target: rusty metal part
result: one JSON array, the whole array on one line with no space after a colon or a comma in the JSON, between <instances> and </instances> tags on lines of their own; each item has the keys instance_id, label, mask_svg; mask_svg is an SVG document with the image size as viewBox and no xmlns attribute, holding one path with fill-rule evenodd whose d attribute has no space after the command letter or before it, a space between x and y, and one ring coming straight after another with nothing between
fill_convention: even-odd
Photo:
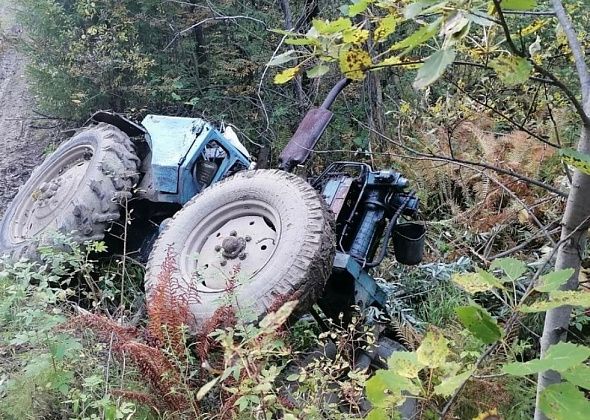
<instances>
[{"instance_id":1,"label":"rusty metal part","mask_svg":"<svg viewBox=\"0 0 590 420\"><path fill-rule=\"evenodd\" d=\"M317 108L309 111L302 120L293 136L282 152L279 158L280 168L288 172L292 171L296 166L305 162L308 158L315 147L316 143L324 132L332 117L333 113L327 109Z\"/></svg>"}]
</instances>

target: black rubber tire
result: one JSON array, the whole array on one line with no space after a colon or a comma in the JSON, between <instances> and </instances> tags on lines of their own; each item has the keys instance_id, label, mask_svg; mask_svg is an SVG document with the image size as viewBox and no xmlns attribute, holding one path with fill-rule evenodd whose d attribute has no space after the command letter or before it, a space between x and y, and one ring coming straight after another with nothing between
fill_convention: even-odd
<instances>
[{"instance_id":1,"label":"black rubber tire","mask_svg":"<svg viewBox=\"0 0 590 420\"><path fill-rule=\"evenodd\" d=\"M301 178L276 169L240 172L208 188L188 202L165 226L155 244L147 265L145 280L148 299L157 284L162 265L170 251L173 256L179 255L188 237L201 220L217 209L244 200L259 200L274 208L281 220L280 237L273 254L264 267L247 282L239 283L234 292L241 311L258 320L277 304L277 300L288 300L295 295L299 301L296 312L301 313L310 308L318 299L331 272L335 250L334 218L317 191ZM204 323L211 318L220 305L226 303L223 298L226 292L198 294L199 302L190 301L190 309L195 322L192 328L197 332ZM190 279L174 283L182 289L176 293L189 293L182 288L191 288ZM175 267L172 276L181 277L179 268Z\"/></svg>"},{"instance_id":2,"label":"black rubber tire","mask_svg":"<svg viewBox=\"0 0 590 420\"><path fill-rule=\"evenodd\" d=\"M140 161L136 154L134 144L127 135L112 125L102 123L84 129L64 143L37 168L33 172L30 178L21 188L7 209L3 219L0 223L0 255L8 255L15 260L21 257L36 258L36 250L45 230L35 237L15 241L9 233L9 228L15 221L15 214L21 205L32 196L44 174L57 165L70 149L88 146L94 150L81 181L70 199L63 202L55 212L55 229L60 232L71 235L75 242L82 243L89 240L102 240L109 225L121 217L121 201L132 197L132 189L139 179L139 167Z\"/></svg>"}]
</instances>

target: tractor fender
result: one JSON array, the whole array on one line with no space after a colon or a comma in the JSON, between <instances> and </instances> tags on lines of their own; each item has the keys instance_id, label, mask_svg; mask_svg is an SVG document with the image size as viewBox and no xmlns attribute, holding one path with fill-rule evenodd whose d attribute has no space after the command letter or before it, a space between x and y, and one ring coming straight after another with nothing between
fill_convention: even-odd
<instances>
[{"instance_id":1,"label":"tractor fender","mask_svg":"<svg viewBox=\"0 0 590 420\"><path fill-rule=\"evenodd\" d=\"M100 122L106 123L116 127L122 131L130 137L142 136L148 134L148 132L141 124L137 123L122 115L114 112L101 110L96 112L90 117L89 121Z\"/></svg>"}]
</instances>

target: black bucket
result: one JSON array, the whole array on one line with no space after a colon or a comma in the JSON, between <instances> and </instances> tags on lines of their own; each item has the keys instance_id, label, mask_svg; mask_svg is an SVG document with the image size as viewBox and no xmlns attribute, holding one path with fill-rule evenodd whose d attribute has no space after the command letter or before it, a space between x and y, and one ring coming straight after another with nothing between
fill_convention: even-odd
<instances>
[{"instance_id":1,"label":"black bucket","mask_svg":"<svg viewBox=\"0 0 590 420\"><path fill-rule=\"evenodd\" d=\"M395 226L392 239L393 241L394 251L396 260L402 264L407 265L416 265L422 261L425 241L426 228L423 224L417 223L404 223Z\"/></svg>"}]
</instances>

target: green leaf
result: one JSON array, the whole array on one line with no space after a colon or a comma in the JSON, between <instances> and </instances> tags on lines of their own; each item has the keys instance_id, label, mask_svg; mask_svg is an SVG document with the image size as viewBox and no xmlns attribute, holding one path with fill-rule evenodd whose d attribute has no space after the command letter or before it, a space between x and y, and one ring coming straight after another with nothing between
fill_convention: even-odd
<instances>
[{"instance_id":1,"label":"green leaf","mask_svg":"<svg viewBox=\"0 0 590 420\"><path fill-rule=\"evenodd\" d=\"M531 10L537 6L536 0L502 0L500 4L502 9L517 10Z\"/></svg>"},{"instance_id":2,"label":"green leaf","mask_svg":"<svg viewBox=\"0 0 590 420\"><path fill-rule=\"evenodd\" d=\"M437 32L441 22L441 18L429 24L422 27L406 38L398 42L391 46L389 50L392 51L403 49L406 49L405 53L407 53L414 48L422 44L427 41L434 36Z\"/></svg>"},{"instance_id":3,"label":"green leaf","mask_svg":"<svg viewBox=\"0 0 590 420\"><path fill-rule=\"evenodd\" d=\"M550 292L557 291L560 287L566 283L573 274L575 270L571 268L567 268L569 269L558 270L550 273L546 275L540 277L539 283L534 289L541 292Z\"/></svg>"},{"instance_id":4,"label":"green leaf","mask_svg":"<svg viewBox=\"0 0 590 420\"><path fill-rule=\"evenodd\" d=\"M274 83L277 84L284 84L293 79L298 72L299 71L299 67L293 67L284 70L274 76Z\"/></svg>"},{"instance_id":5,"label":"green leaf","mask_svg":"<svg viewBox=\"0 0 590 420\"><path fill-rule=\"evenodd\" d=\"M517 259L510 257L505 258L499 258L493 261L490 266L490 270L498 269L502 269L509 280L513 282L517 280L525 273L527 268L525 263Z\"/></svg>"},{"instance_id":6,"label":"green leaf","mask_svg":"<svg viewBox=\"0 0 590 420\"><path fill-rule=\"evenodd\" d=\"M398 393L402 392L406 393L417 394L420 392L420 388L414 384L414 383L411 379L402 377L394 372L390 370L380 370L377 372L381 378L385 383L390 391L394 393Z\"/></svg>"},{"instance_id":7,"label":"green leaf","mask_svg":"<svg viewBox=\"0 0 590 420\"><path fill-rule=\"evenodd\" d=\"M423 0L418 2L414 2L408 5L404 10L404 18L408 20L412 19L421 14L425 14L434 12L439 9L445 6L447 3L446 1L432 5L437 2L434 0Z\"/></svg>"},{"instance_id":8,"label":"green leaf","mask_svg":"<svg viewBox=\"0 0 590 420\"><path fill-rule=\"evenodd\" d=\"M581 365L570 369L562 373L562 377L569 382L575 385L590 391L590 367L585 365Z\"/></svg>"},{"instance_id":9,"label":"green leaf","mask_svg":"<svg viewBox=\"0 0 590 420\"><path fill-rule=\"evenodd\" d=\"M378 370L375 375L366 382L366 390L367 398L374 407L386 408L392 405L396 405L406 399L402 392L407 384L409 380L389 371L383 370Z\"/></svg>"},{"instance_id":10,"label":"green leaf","mask_svg":"<svg viewBox=\"0 0 590 420\"><path fill-rule=\"evenodd\" d=\"M584 291L564 291L556 290L558 291L551 292L549 296L549 300L543 301L539 301L527 306L525 305L520 307L519 310L524 313L542 312L566 305L575 306L586 308L590 307L590 292Z\"/></svg>"},{"instance_id":11,"label":"green leaf","mask_svg":"<svg viewBox=\"0 0 590 420\"><path fill-rule=\"evenodd\" d=\"M578 152L577 150L569 148L563 148L559 150L559 156L561 157L562 161L569 165L573 166L581 172L587 175L590 175L590 156L584 153Z\"/></svg>"},{"instance_id":12,"label":"green leaf","mask_svg":"<svg viewBox=\"0 0 590 420\"><path fill-rule=\"evenodd\" d=\"M383 41L391 34L395 31L397 23L399 19L396 15L389 15L381 19L380 19L374 32L374 41Z\"/></svg>"},{"instance_id":13,"label":"green leaf","mask_svg":"<svg viewBox=\"0 0 590 420\"><path fill-rule=\"evenodd\" d=\"M590 348L566 342L561 342L550 347L543 359L535 359L524 363L516 362L507 364L501 369L506 373L515 376L524 376L539 373L548 370L553 370L559 372L563 372L571 368L579 365L587 359L590 355Z\"/></svg>"},{"instance_id":14,"label":"green leaf","mask_svg":"<svg viewBox=\"0 0 590 420\"><path fill-rule=\"evenodd\" d=\"M365 418L365 420L389 420L390 416L388 415L386 410L382 408L374 408L369 412Z\"/></svg>"},{"instance_id":15,"label":"green leaf","mask_svg":"<svg viewBox=\"0 0 590 420\"><path fill-rule=\"evenodd\" d=\"M465 12L461 11L455 11L450 14L443 24L440 32L446 36L453 36L463 31L470 21L467 16Z\"/></svg>"},{"instance_id":16,"label":"green leaf","mask_svg":"<svg viewBox=\"0 0 590 420\"><path fill-rule=\"evenodd\" d=\"M396 351L388 358L387 363L390 370L403 377L408 378L417 378L420 371L425 366L418 361L416 352Z\"/></svg>"},{"instance_id":17,"label":"green leaf","mask_svg":"<svg viewBox=\"0 0 590 420\"><path fill-rule=\"evenodd\" d=\"M315 28L319 34L324 35L331 35L345 30L352 27L352 22L349 18L341 17L333 21L326 21L318 19L313 19L312 24L313 28Z\"/></svg>"},{"instance_id":18,"label":"green leaf","mask_svg":"<svg viewBox=\"0 0 590 420\"><path fill-rule=\"evenodd\" d=\"M455 59L455 50L451 49L442 49L444 50L439 50L426 59L420 68L412 85L416 89L424 89L438 80L443 74L449 65L452 64Z\"/></svg>"},{"instance_id":19,"label":"green leaf","mask_svg":"<svg viewBox=\"0 0 590 420\"><path fill-rule=\"evenodd\" d=\"M510 55L504 55L495 59L490 62L490 67L494 69L501 81L508 86L514 86L526 82L532 73L532 66L529 61L524 58Z\"/></svg>"},{"instance_id":20,"label":"green leaf","mask_svg":"<svg viewBox=\"0 0 590 420\"><path fill-rule=\"evenodd\" d=\"M270 66L276 66L281 65L290 61L296 58L296 57L291 56L297 51L293 50L290 50L275 56L269 61L267 65Z\"/></svg>"},{"instance_id":21,"label":"green leaf","mask_svg":"<svg viewBox=\"0 0 590 420\"><path fill-rule=\"evenodd\" d=\"M349 17L353 17L359 14L364 12L367 8L369 4L369 0L355 0L352 5L348 5L348 9L347 14Z\"/></svg>"},{"instance_id":22,"label":"green leaf","mask_svg":"<svg viewBox=\"0 0 590 420\"><path fill-rule=\"evenodd\" d=\"M81 344L76 338L63 335L59 335L54 342L50 343L49 347L52 355L56 360L61 361L66 357L70 356L72 352L78 353L82 348Z\"/></svg>"},{"instance_id":23,"label":"green leaf","mask_svg":"<svg viewBox=\"0 0 590 420\"><path fill-rule=\"evenodd\" d=\"M327 65L323 64L318 64L312 68L307 71L307 76L310 78L315 78L320 77L327 73L330 69L331 68Z\"/></svg>"},{"instance_id":24,"label":"green leaf","mask_svg":"<svg viewBox=\"0 0 590 420\"><path fill-rule=\"evenodd\" d=\"M444 364L449 353L448 345L448 341L442 334L442 333L436 330L430 330L426 335L416 352L417 356L417 361L422 364L429 367L434 368L442 366Z\"/></svg>"},{"instance_id":25,"label":"green leaf","mask_svg":"<svg viewBox=\"0 0 590 420\"><path fill-rule=\"evenodd\" d=\"M314 45L318 44L318 40L314 38L311 38L304 37L300 38L288 38L285 40L285 44L290 45L300 46L307 45Z\"/></svg>"},{"instance_id":26,"label":"green leaf","mask_svg":"<svg viewBox=\"0 0 590 420\"><path fill-rule=\"evenodd\" d=\"M448 397L452 395L465 381L467 381L474 371L475 370L471 369L459 374L445 379L438 385L433 388L435 393L444 397Z\"/></svg>"},{"instance_id":27,"label":"green leaf","mask_svg":"<svg viewBox=\"0 0 590 420\"><path fill-rule=\"evenodd\" d=\"M472 294L489 291L495 288L503 288L503 286L498 279L486 272L481 270L476 273L470 273L454 274L452 277L452 281L467 292Z\"/></svg>"},{"instance_id":28,"label":"green leaf","mask_svg":"<svg viewBox=\"0 0 590 420\"><path fill-rule=\"evenodd\" d=\"M473 335L485 344L491 344L499 340L502 336L502 330L497 324L497 322L485 309L475 305L457 307L455 310L460 321Z\"/></svg>"},{"instance_id":29,"label":"green leaf","mask_svg":"<svg viewBox=\"0 0 590 420\"><path fill-rule=\"evenodd\" d=\"M553 384L544 389L539 398L539 408L547 417L553 420L587 420L590 412L590 402L577 387L569 383L561 383L557 384Z\"/></svg>"}]
</instances>

